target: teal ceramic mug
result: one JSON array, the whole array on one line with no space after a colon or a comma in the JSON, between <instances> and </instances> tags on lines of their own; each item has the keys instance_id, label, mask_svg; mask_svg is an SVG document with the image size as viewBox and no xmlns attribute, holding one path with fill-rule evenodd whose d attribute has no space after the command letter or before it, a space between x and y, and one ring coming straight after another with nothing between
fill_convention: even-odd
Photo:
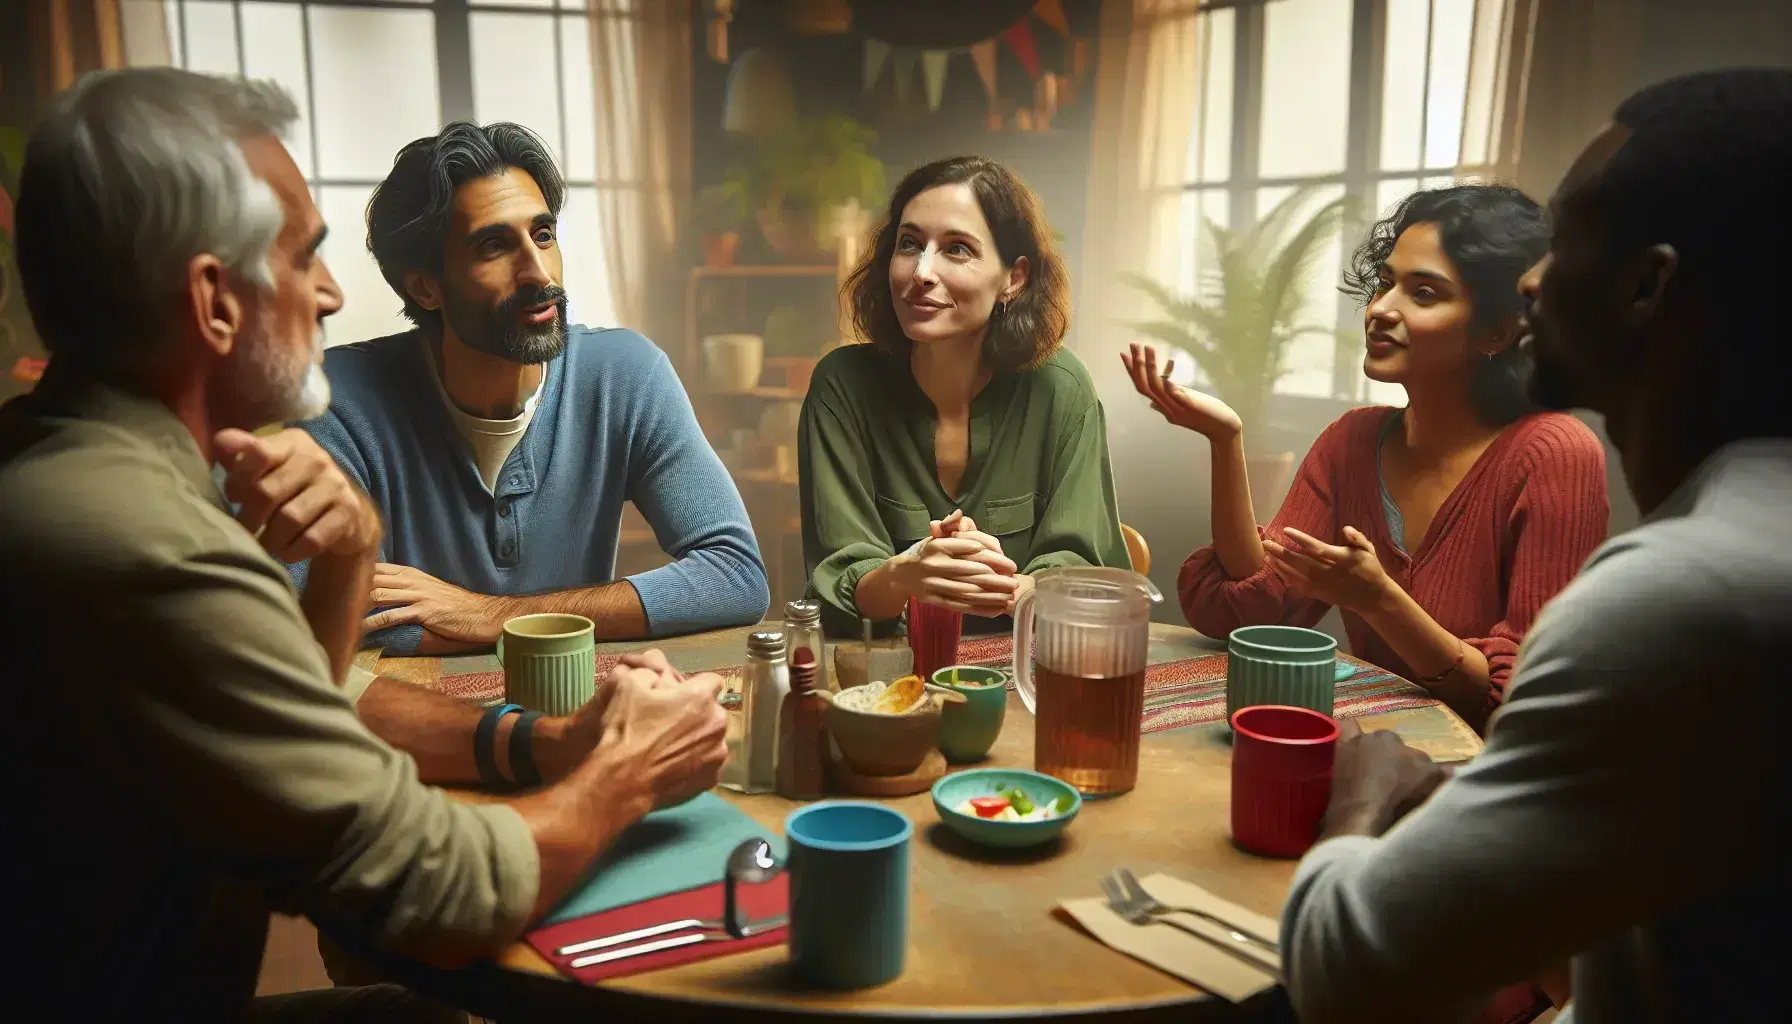
<instances>
[{"instance_id":1,"label":"teal ceramic mug","mask_svg":"<svg viewBox=\"0 0 1792 1024\"><path fill-rule=\"evenodd\" d=\"M789 956L797 978L810 985L832 989L857 989L883 984L901 975L906 961L910 842L914 827L904 815L880 804L861 801L825 801L804 806L787 816L784 828L788 848L789 900Z\"/></svg>"},{"instance_id":2,"label":"teal ceramic mug","mask_svg":"<svg viewBox=\"0 0 1792 1024\"><path fill-rule=\"evenodd\" d=\"M570 614L546 613L521 616L505 621L498 651L504 669L506 701L549 715L569 715L591 699L595 688L594 623L588 618Z\"/></svg>"},{"instance_id":3,"label":"teal ceramic mug","mask_svg":"<svg viewBox=\"0 0 1792 1024\"><path fill-rule=\"evenodd\" d=\"M934 672L931 682L959 693L966 698L965 703L946 703L942 711L939 749L947 761L956 764L974 762L985 758L999 735L1004 721L1007 702L1007 674L999 669L977 666L949 666Z\"/></svg>"},{"instance_id":4,"label":"teal ceramic mug","mask_svg":"<svg viewBox=\"0 0 1792 1024\"><path fill-rule=\"evenodd\" d=\"M1332 715L1337 642L1332 636L1316 630L1278 625L1262 625L1237 628L1229 635L1226 693L1227 722L1241 708L1268 705L1306 708L1328 716Z\"/></svg>"}]
</instances>

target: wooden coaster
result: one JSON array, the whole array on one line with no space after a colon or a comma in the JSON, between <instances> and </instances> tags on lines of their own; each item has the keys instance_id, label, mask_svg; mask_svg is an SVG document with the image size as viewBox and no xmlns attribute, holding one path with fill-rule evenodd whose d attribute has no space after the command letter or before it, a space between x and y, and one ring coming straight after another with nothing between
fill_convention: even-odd
<instances>
[{"instance_id":1,"label":"wooden coaster","mask_svg":"<svg viewBox=\"0 0 1792 1024\"><path fill-rule=\"evenodd\" d=\"M935 749L930 750L919 766L912 772L895 776L865 776L854 772L844 760L837 757L830 759L831 778L836 789L855 796L876 797L893 797L910 795L927 790L946 773L947 764L942 754Z\"/></svg>"}]
</instances>

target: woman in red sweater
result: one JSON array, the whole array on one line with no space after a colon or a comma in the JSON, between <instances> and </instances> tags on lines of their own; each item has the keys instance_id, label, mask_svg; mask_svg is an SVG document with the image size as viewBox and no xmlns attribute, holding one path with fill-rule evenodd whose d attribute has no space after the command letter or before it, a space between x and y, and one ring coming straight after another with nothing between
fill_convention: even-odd
<instances>
[{"instance_id":1,"label":"woman in red sweater","mask_svg":"<svg viewBox=\"0 0 1792 1024\"><path fill-rule=\"evenodd\" d=\"M1271 622L1313 627L1331 606L1340 608L1353 652L1428 689L1480 732L1501 698L1520 644L1541 606L1567 584L1606 534L1608 510L1603 451L1592 431L1570 415L1535 412L1523 395L1527 356L1518 346L1521 307L1515 282L1548 248L1548 230L1538 206L1514 188L1462 185L1413 193L1371 231L1345 276L1347 289L1365 300L1366 376L1405 387L1407 406L1355 408L1325 429L1305 458L1288 495L1267 528L1258 527L1246 479L1241 422L1230 408L1213 397L1176 386L1148 347L1122 356L1138 390L1171 422L1203 434L1212 448L1212 545L1193 552L1179 574L1180 601L1190 624L1208 636L1223 637L1239 626Z\"/></svg>"}]
</instances>

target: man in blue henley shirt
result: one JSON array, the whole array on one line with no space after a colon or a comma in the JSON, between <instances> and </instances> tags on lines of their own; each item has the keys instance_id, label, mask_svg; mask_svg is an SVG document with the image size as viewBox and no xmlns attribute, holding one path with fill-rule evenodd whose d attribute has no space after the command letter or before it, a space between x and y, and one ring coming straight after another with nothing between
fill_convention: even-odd
<instances>
[{"instance_id":1,"label":"man in blue henley shirt","mask_svg":"<svg viewBox=\"0 0 1792 1024\"><path fill-rule=\"evenodd\" d=\"M539 138L518 125L455 123L404 148L368 206L368 245L417 330L329 350L324 359L334 398L327 413L303 426L366 491L387 522L362 645L395 653L446 653L494 642L510 617L537 612L569 612L593 619L600 640L660 636L757 622L770 602L764 566L739 493L699 427L687 395L665 354L638 332L568 326L556 221L566 193L563 179ZM673 563L613 582L621 513L625 501L635 502ZM307 566L290 566L302 588Z\"/></svg>"}]
</instances>

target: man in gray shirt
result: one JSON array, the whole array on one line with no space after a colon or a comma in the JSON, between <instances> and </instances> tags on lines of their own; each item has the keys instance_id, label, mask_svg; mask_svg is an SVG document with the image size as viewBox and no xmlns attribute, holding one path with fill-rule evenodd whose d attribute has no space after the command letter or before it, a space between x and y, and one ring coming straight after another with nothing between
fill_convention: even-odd
<instances>
[{"instance_id":1,"label":"man in gray shirt","mask_svg":"<svg viewBox=\"0 0 1792 1024\"><path fill-rule=\"evenodd\" d=\"M1783 675L1792 632L1792 355L1781 300L1792 228L1785 196L1792 170L1792 69L1701 72L1633 94L1578 159L1552 201L1552 252L1524 278L1536 397L1551 408L1586 407L1603 413L1645 524L1606 543L1540 617L1525 643L1507 702L1492 722L1485 751L1450 778L1391 734L1345 728L1323 837L1300 865L1282 920L1287 988L1302 1022L1467 1020L1501 985L1545 976L1572 959L1572 1017L1580 1023L1784 1020L1784 967L1773 954L1789 887L1787 862L1771 838L1790 834Z\"/></svg>"},{"instance_id":2,"label":"man in gray shirt","mask_svg":"<svg viewBox=\"0 0 1792 1024\"><path fill-rule=\"evenodd\" d=\"M682 680L655 654L614 672L600 699L564 724L584 740L554 746L574 756L539 766L552 786L477 807L419 781L419 761L436 777L465 776L479 712L390 680L360 680L362 711L380 710L420 753L416 760L376 736L345 689L382 527L366 499L303 430L249 433L263 424L315 416L329 396L319 365L319 320L341 306L339 289L317 252L325 225L279 133L297 119L293 101L274 85L159 68L90 74L55 102L31 137L16 218L19 266L34 324L54 355L38 389L0 408L0 637L20 704L3 818L11 916L37 955L14 958L13 997L69 1020L412 1019L433 1009L417 1001L340 991L253 1001L270 908L315 918L381 951L448 968L497 953L575 886L600 851L655 805L679 801L713 785L727 751L715 675ZM314 561L303 603L278 559Z\"/></svg>"}]
</instances>

